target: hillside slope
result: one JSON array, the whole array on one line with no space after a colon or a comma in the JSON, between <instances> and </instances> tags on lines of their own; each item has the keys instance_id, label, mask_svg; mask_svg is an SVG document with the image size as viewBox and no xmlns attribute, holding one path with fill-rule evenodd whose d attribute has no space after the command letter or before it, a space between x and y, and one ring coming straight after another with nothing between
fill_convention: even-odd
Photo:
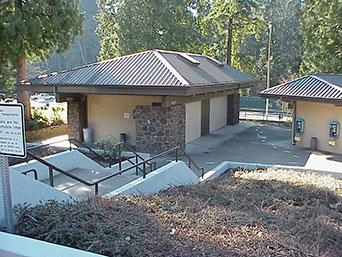
<instances>
[{"instance_id":1,"label":"hillside slope","mask_svg":"<svg viewBox=\"0 0 342 257\"><path fill-rule=\"evenodd\" d=\"M17 208L18 224L16 228L19 234L111 256L280 256L341 256L342 248L342 217L341 194L342 184L340 180L307 173L271 170L267 171L238 172L227 174L215 180L194 186L174 188L153 196L145 197L124 197L113 199L92 198L85 202L70 204L60 204L52 202L32 208L22 206Z\"/></svg>"}]
</instances>

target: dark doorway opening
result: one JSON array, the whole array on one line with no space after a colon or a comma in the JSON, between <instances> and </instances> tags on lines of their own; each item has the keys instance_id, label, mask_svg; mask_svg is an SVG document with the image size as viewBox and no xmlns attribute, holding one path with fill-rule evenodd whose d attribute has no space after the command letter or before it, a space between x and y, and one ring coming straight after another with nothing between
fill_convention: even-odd
<instances>
[{"instance_id":1,"label":"dark doorway opening","mask_svg":"<svg viewBox=\"0 0 342 257\"><path fill-rule=\"evenodd\" d=\"M202 100L201 103L201 136L208 134L209 134L210 115L210 100L208 99L206 100Z\"/></svg>"}]
</instances>

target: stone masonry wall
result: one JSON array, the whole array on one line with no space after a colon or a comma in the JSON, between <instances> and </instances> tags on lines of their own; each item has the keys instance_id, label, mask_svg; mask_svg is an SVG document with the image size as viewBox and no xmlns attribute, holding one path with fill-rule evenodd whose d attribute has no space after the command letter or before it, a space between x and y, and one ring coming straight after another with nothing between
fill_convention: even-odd
<instances>
[{"instance_id":1,"label":"stone masonry wall","mask_svg":"<svg viewBox=\"0 0 342 257\"><path fill-rule=\"evenodd\" d=\"M134 117L136 121L136 145L138 150L141 151L153 153L159 153L176 146L185 147L185 104L167 107L155 106L136 106L134 113Z\"/></svg>"},{"instance_id":2,"label":"stone masonry wall","mask_svg":"<svg viewBox=\"0 0 342 257\"><path fill-rule=\"evenodd\" d=\"M68 101L68 105L67 109L68 115L68 128L69 126L68 134L69 138L75 138L79 140L83 140L83 130L87 125L87 110L86 112L87 106L87 102L85 101Z\"/></svg>"},{"instance_id":3,"label":"stone masonry wall","mask_svg":"<svg viewBox=\"0 0 342 257\"><path fill-rule=\"evenodd\" d=\"M239 123L240 104L240 97L238 93L233 93L235 94L228 95L227 98L227 125L235 125Z\"/></svg>"}]
</instances>

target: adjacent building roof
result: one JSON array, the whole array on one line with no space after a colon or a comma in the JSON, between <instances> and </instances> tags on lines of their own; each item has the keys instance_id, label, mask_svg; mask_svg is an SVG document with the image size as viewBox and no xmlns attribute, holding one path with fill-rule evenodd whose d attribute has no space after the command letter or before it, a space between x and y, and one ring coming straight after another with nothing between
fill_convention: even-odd
<instances>
[{"instance_id":1,"label":"adjacent building roof","mask_svg":"<svg viewBox=\"0 0 342 257\"><path fill-rule=\"evenodd\" d=\"M165 88L176 87L183 87L188 88L192 87L219 86L242 87L253 86L258 82L257 79L249 75L205 55L159 50L149 50L142 52L133 54L87 65L59 72L39 76L25 83L26 91L39 85L40 89L47 87L76 87L80 88L89 87L97 88L104 87L118 88L123 87L127 88L142 87L161 87Z\"/></svg>"},{"instance_id":2,"label":"adjacent building roof","mask_svg":"<svg viewBox=\"0 0 342 257\"><path fill-rule=\"evenodd\" d=\"M261 96L271 98L281 98L285 100L305 100L325 102L331 102L342 103L342 74L337 75L323 74L319 74L315 75L310 75L299 78L262 91L260 93Z\"/></svg>"}]
</instances>

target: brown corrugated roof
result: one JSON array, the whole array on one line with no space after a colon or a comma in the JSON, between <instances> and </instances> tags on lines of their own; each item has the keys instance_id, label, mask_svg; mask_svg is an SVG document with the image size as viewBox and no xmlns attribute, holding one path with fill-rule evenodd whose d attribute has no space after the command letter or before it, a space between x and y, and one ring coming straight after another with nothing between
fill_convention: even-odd
<instances>
[{"instance_id":1,"label":"brown corrugated roof","mask_svg":"<svg viewBox=\"0 0 342 257\"><path fill-rule=\"evenodd\" d=\"M60 72L41 76L29 81L31 85L64 86L122 86L183 86L187 87L204 85L207 86L221 84L255 84L258 82L256 78L249 75L204 55L158 50L150 50L113 59L83 66Z\"/></svg>"},{"instance_id":2,"label":"brown corrugated roof","mask_svg":"<svg viewBox=\"0 0 342 257\"><path fill-rule=\"evenodd\" d=\"M260 95L264 97L274 98L293 99L302 99L315 101L338 102L342 102L342 75L318 74L316 75L311 75L305 76L295 80L290 81L268 89L261 91Z\"/></svg>"}]
</instances>

